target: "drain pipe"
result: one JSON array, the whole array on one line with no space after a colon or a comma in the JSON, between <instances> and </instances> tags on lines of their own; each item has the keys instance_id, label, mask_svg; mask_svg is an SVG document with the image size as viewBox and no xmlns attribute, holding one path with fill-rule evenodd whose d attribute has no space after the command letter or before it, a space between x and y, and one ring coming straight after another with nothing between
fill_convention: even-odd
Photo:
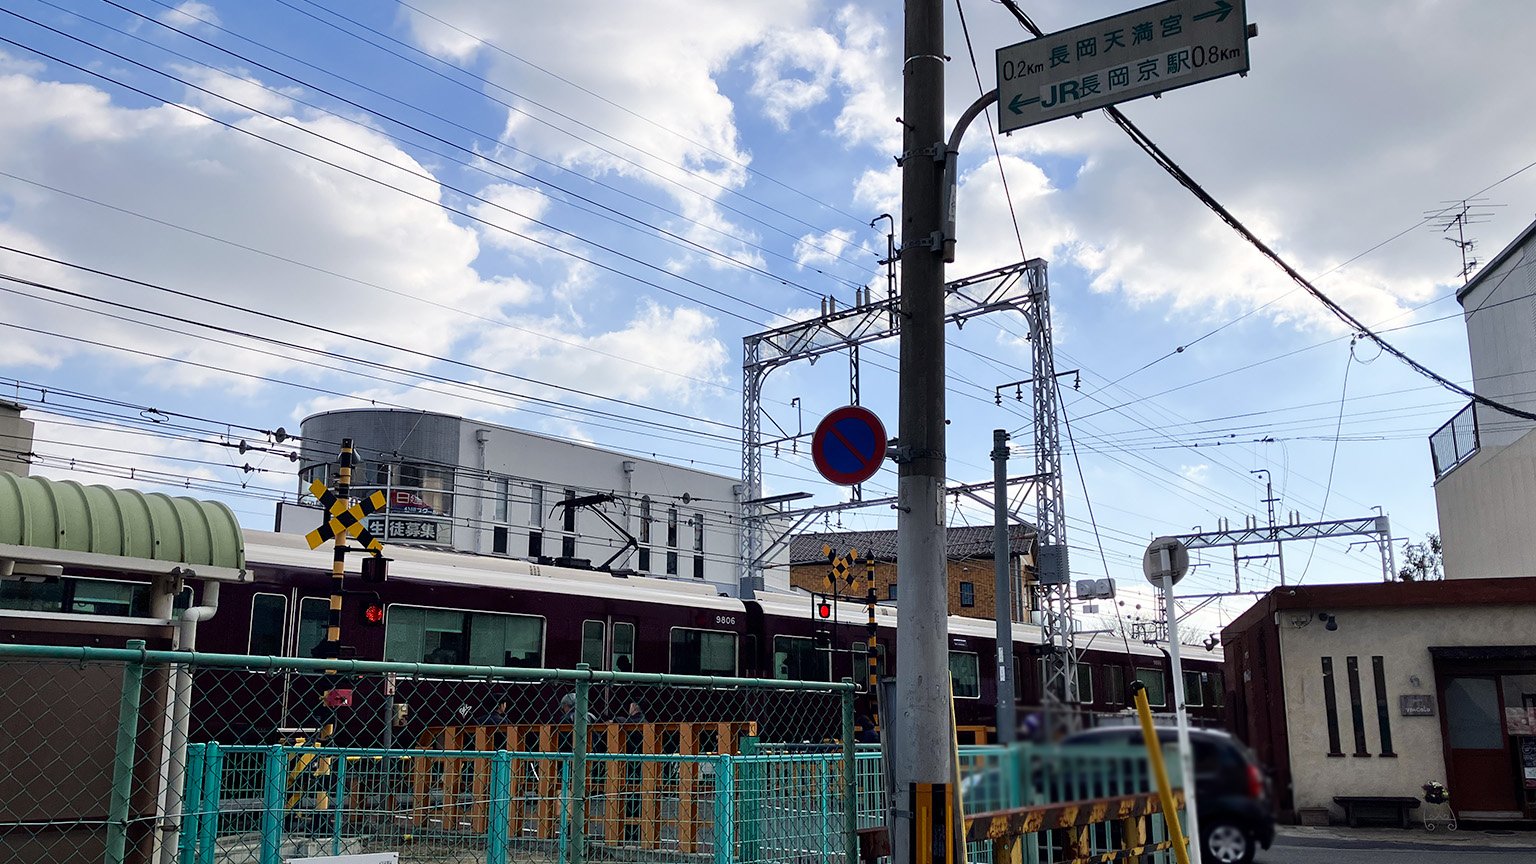
<instances>
[{"instance_id":1,"label":"drain pipe","mask_svg":"<svg viewBox=\"0 0 1536 864\"><path fill-rule=\"evenodd\" d=\"M177 864L180 828L185 821L182 811L192 684L192 664L178 664L174 675L172 727L169 762L161 774L166 804L160 826L159 857L161 864ZM180 651L195 652L198 624L213 617L219 609L220 581L208 579L202 582L202 605L191 607L183 611L180 617L178 645Z\"/></svg>"}]
</instances>

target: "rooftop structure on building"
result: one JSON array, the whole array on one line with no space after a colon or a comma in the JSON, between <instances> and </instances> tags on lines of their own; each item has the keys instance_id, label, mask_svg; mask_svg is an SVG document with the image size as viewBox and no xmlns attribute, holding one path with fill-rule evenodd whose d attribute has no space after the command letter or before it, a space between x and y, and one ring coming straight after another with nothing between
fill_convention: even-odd
<instances>
[{"instance_id":1,"label":"rooftop structure on building","mask_svg":"<svg viewBox=\"0 0 1536 864\"><path fill-rule=\"evenodd\" d=\"M1532 524L1536 524L1536 427L1536 422L1485 404L1469 403L1429 437L1446 579L1536 576L1536 547L1526 541ZM1531 321L1536 318L1536 225L1534 221L1456 294L1464 312L1475 394L1523 412L1536 412L1536 341L1531 338Z\"/></svg>"},{"instance_id":2,"label":"rooftop structure on building","mask_svg":"<svg viewBox=\"0 0 1536 864\"><path fill-rule=\"evenodd\" d=\"M384 490L388 508L370 518L370 528L385 544L403 544L614 570L712 584L722 595L738 593L736 553L739 548L741 486L739 479L580 442L441 413L384 409L353 409L314 414L302 421L301 496L315 478L334 483L341 439L351 438L356 453L353 480L354 497ZM313 515L299 514L279 522L278 531L312 530ZM781 565L766 572L770 588L788 589L788 569Z\"/></svg>"}]
</instances>

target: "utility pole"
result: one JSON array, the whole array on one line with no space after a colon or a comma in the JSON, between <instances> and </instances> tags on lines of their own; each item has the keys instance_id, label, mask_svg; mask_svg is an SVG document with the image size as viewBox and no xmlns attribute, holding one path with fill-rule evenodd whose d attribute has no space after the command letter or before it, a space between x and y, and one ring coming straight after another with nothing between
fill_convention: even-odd
<instances>
[{"instance_id":1,"label":"utility pole","mask_svg":"<svg viewBox=\"0 0 1536 864\"><path fill-rule=\"evenodd\" d=\"M994 465L994 547L997 680L996 721L998 742L1007 744L1016 741L1016 715L1011 627L1010 577L1010 550L1007 501L1007 465L1009 453L1007 430L995 429L993 435L993 449L991 454Z\"/></svg>"},{"instance_id":2,"label":"utility pole","mask_svg":"<svg viewBox=\"0 0 1536 864\"><path fill-rule=\"evenodd\" d=\"M900 715L885 753L892 764L891 833L894 864L933 860L933 851L949 857L942 838L947 834L948 813L936 809L952 799L953 770L949 759L954 737L951 718L951 690L947 654L948 601L943 508L946 471L943 217L940 196L947 154L944 123L944 26L942 0L905 0L905 20L901 235L902 275L898 446L898 559L903 589L898 645L897 697L886 713ZM931 835L916 836L916 814L921 808Z\"/></svg>"}]
</instances>

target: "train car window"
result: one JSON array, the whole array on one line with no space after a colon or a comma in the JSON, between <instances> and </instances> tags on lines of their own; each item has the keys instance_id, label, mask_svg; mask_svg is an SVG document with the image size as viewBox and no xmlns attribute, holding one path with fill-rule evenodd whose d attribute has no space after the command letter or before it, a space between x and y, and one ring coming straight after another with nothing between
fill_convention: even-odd
<instances>
[{"instance_id":1,"label":"train car window","mask_svg":"<svg viewBox=\"0 0 1536 864\"><path fill-rule=\"evenodd\" d=\"M588 665L591 669L598 670L604 669L605 623L599 620L585 620L582 626L582 637L580 662Z\"/></svg>"},{"instance_id":2,"label":"train car window","mask_svg":"<svg viewBox=\"0 0 1536 864\"><path fill-rule=\"evenodd\" d=\"M534 616L424 608L391 603L386 620L385 660L395 662L461 664L538 668L543 665L543 617Z\"/></svg>"},{"instance_id":3,"label":"train car window","mask_svg":"<svg viewBox=\"0 0 1536 864\"><path fill-rule=\"evenodd\" d=\"M629 672L634 671L635 629L634 624L617 622L612 625L612 648L613 670L623 672Z\"/></svg>"},{"instance_id":4,"label":"train car window","mask_svg":"<svg viewBox=\"0 0 1536 864\"><path fill-rule=\"evenodd\" d=\"M284 652L283 648L286 626L288 597L279 594L257 593L252 598L250 632L248 654L262 656L281 656Z\"/></svg>"},{"instance_id":5,"label":"train car window","mask_svg":"<svg viewBox=\"0 0 1536 864\"><path fill-rule=\"evenodd\" d=\"M1221 671L1214 671L1202 673L1207 690L1206 704L1217 707L1224 707L1224 679Z\"/></svg>"},{"instance_id":6,"label":"train car window","mask_svg":"<svg viewBox=\"0 0 1536 864\"><path fill-rule=\"evenodd\" d=\"M1095 701L1093 683L1093 667L1086 663L1078 663L1076 667L1077 689L1079 702L1083 704L1091 704Z\"/></svg>"},{"instance_id":7,"label":"train car window","mask_svg":"<svg viewBox=\"0 0 1536 864\"><path fill-rule=\"evenodd\" d=\"M949 651L949 664L954 698L980 698L979 655L973 652Z\"/></svg>"},{"instance_id":8,"label":"train car window","mask_svg":"<svg viewBox=\"0 0 1536 864\"><path fill-rule=\"evenodd\" d=\"M736 672L737 634L728 632L678 627L671 629L670 671L675 674L735 676Z\"/></svg>"},{"instance_id":9,"label":"train car window","mask_svg":"<svg viewBox=\"0 0 1536 864\"><path fill-rule=\"evenodd\" d=\"M1135 672L1135 678L1145 686L1149 705L1153 707L1162 707L1167 705L1165 677L1161 669L1138 668Z\"/></svg>"},{"instance_id":10,"label":"train car window","mask_svg":"<svg viewBox=\"0 0 1536 864\"><path fill-rule=\"evenodd\" d=\"M1187 706L1200 707L1205 704L1201 672L1183 670L1185 701Z\"/></svg>"},{"instance_id":11,"label":"train car window","mask_svg":"<svg viewBox=\"0 0 1536 864\"><path fill-rule=\"evenodd\" d=\"M860 642L853 642L852 649L850 675L861 692L867 689L868 677L868 665L867 661L868 649L867 644ZM886 646L877 643L876 650L876 676L885 676L885 656Z\"/></svg>"},{"instance_id":12,"label":"train car window","mask_svg":"<svg viewBox=\"0 0 1536 864\"><path fill-rule=\"evenodd\" d=\"M312 597L301 599L299 606L298 638L295 648L296 655L302 657L321 657L324 653L324 646L329 620L329 598Z\"/></svg>"},{"instance_id":13,"label":"train car window","mask_svg":"<svg viewBox=\"0 0 1536 864\"><path fill-rule=\"evenodd\" d=\"M775 636L773 640L773 678L781 680L830 681L830 653L816 649L814 639L805 637Z\"/></svg>"},{"instance_id":14,"label":"train car window","mask_svg":"<svg viewBox=\"0 0 1536 864\"><path fill-rule=\"evenodd\" d=\"M111 582L92 580L71 580L73 584L73 593L68 611L77 614L120 616L131 616L134 611L134 595L136 586L128 583Z\"/></svg>"},{"instance_id":15,"label":"train car window","mask_svg":"<svg viewBox=\"0 0 1536 864\"><path fill-rule=\"evenodd\" d=\"M1106 692L1105 697L1109 705L1116 708L1127 704L1126 692L1125 671L1123 667L1118 665L1110 665L1105 667Z\"/></svg>"},{"instance_id":16,"label":"train car window","mask_svg":"<svg viewBox=\"0 0 1536 864\"><path fill-rule=\"evenodd\" d=\"M51 583L4 580L0 582L0 608L11 610L39 612L58 612L63 610L67 580L58 580Z\"/></svg>"}]
</instances>

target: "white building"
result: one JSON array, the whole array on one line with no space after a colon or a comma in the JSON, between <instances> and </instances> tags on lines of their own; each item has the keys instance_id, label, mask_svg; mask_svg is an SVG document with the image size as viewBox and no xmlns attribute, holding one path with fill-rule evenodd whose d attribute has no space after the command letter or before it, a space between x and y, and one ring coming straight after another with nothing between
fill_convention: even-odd
<instances>
[{"instance_id":1,"label":"white building","mask_svg":"<svg viewBox=\"0 0 1536 864\"><path fill-rule=\"evenodd\" d=\"M1469 404L1430 437L1445 576L1454 579L1536 575L1536 545L1528 542L1532 524L1536 524L1536 428L1536 423L1481 405ZM1536 234L1536 223L1531 224L1456 295L1464 310L1475 393L1519 409L1536 412Z\"/></svg>"},{"instance_id":2,"label":"white building","mask_svg":"<svg viewBox=\"0 0 1536 864\"><path fill-rule=\"evenodd\" d=\"M334 484L341 439L352 438L355 454L352 497L361 499L376 490L386 491L387 509L370 519L370 528L385 544L408 544L530 559L577 559L657 577L705 582L734 597L739 592L740 483L738 479L488 423L438 413L379 409L329 411L306 418L302 425L301 495L315 478ZM279 531L307 531L315 527L313 514L280 519ZM787 566L768 570L768 588L788 588Z\"/></svg>"}]
</instances>

